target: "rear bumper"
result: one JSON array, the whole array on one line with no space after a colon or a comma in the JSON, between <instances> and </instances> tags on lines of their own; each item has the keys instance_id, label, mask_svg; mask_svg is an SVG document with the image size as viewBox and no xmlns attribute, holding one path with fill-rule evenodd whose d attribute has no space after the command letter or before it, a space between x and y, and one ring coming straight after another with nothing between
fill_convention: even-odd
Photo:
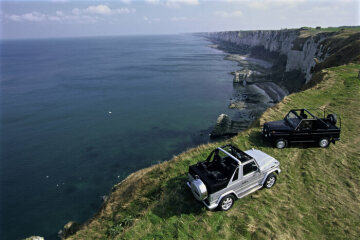
<instances>
[{"instance_id":1,"label":"rear bumper","mask_svg":"<svg viewBox=\"0 0 360 240\"><path fill-rule=\"evenodd\" d=\"M214 203L210 204L207 204L207 202L203 200L202 202L206 207L207 209L212 210L216 208L217 208L218 204ZM189 181L186 182L188 183L186 183L189 188L191 189L191 185Z\"/></svg>"},{"instance_id":2,"label":"rear bumper","mask_svg":"<svg viewBox=\"0 0 360 240\"><path fill-rule=\"evenodd\" d=\"M210 204L208 204L204 201L202 201L203 203L206 207L207 208L210 210L212 210L218 207L218 204L214 203Z\"/></svg>"}]
</instances>

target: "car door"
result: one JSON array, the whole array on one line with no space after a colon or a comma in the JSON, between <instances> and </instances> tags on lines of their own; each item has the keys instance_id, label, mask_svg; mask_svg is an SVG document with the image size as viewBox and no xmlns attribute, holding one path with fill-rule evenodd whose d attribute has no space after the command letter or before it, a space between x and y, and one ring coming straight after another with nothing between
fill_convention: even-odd
<instances>
[{"instance_id":1,"label":"car door","mask_svg":"<svg viewBox=\"0 0 360 240\"><path fill-rule=\"evenodd\" d=\"M313 130L313 122L315 122L311 119L303 119L296 128L294 132L294 137L293 141L304 142L308 141L312 141L311 136L311 134Z\"/></svg>"},{"instance_id":2,"label":"car door","mask_svg":"<svg viewBox=\"0 0 360 240\"><path fill-rule=\"evenodd\" d=\"M242 171L241 188L240 192L244 192L256 187L261 183L262 177L260 170L258 166L254 160L251 161L242 165Z\"/></svg>"},{"instance_id":3,"label":"car door","mask_svg":"<svg viewBox=\"0 0 360 240\"><path fill-rule=\"evenodd\" d=\"M232 190L236 192L234 193L238 193L239 189L239 186L241 186L240 182L241 180L239 172L240 168L239 166L235 171L226 190L226 191L230 191Z\"/></svg>"},{"instance_id":4,"label":"car door","mask_svg":"<svg viewBox=\"0 0 360 240\"><path fill-rule=\"evenodd\" d=\"M297 141L297 140L299 136L297 131L296 130L300 122L299 118L295 112L294 111L290 111L286 116L285 119L291 128L291 130L287 130L286 133L287 136L283 136L289 141Z\"/></svg>"}]
</instances>

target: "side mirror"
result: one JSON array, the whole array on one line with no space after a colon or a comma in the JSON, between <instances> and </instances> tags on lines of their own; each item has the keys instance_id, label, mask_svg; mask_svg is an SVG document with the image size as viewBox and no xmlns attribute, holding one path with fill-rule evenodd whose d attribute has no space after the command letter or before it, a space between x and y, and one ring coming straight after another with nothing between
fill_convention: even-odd
<instances>
[{"instance_id":1,"label":"side mirror","mask_svg":"<svg viewBox=\"0 0 360 240\"><path fill-rule=\"evenodd\" d=\"M253 164L252 167L254 170L259 171L259 169L256 164Z\"/></svg>"}]
</instances>

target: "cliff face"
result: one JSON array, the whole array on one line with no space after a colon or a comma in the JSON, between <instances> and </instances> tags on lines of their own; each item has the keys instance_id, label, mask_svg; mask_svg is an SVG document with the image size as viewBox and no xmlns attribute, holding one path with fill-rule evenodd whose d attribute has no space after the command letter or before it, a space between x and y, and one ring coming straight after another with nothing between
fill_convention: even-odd
<instances>
[{"instance_id":1,"label":"cliff face","mask_svg":"<svg viewBox=\"0 0 360 240\"><path fill-rule=\"evenodd\" d=\"M295 30L273 30L243 31L218 32L205 34L210 40L224 44L235 45L241 53L249 53L258 57L271 56L266 59L279 64L279 59L283 59L282 65L284 72L299 71L301 72L306 84L311 78L313 69L316 63L315 58L321 62L328 56L328 49L321 43L326 39L335 33L324 32L313 35L302 35L301 30L297 29Z\"/></svg>"}]
</instances>

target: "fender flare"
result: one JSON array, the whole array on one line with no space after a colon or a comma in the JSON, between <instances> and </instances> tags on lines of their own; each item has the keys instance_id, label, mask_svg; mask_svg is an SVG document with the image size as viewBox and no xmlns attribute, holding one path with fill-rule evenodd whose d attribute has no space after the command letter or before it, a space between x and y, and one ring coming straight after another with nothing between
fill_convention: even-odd
<instances>
[{"instance_id":1,"label":"fender flare","mask_svg":"<svg viewBox=\"0 0 360 240\"><path fill-rule=\"evenodd\" d=\"M229 191L221 195L216 202L216 205L218 205L224 196L225 197L227 195L231 194L235 196L236 199L238 199L237 195L236 195L235 191L231 190L232 191Z\"/></svg>"},{"instance_id":2,"label":"fender flare","mask_svg":"<svg viewBox=\"0 0 360 240\"><path fill-rule=\"evenodd\" d=\"M266 174L261 183L262 186L265 182L268 176L272 173L276 172L278 174L282 171L278 168L276 168Z\"/></svg>"}]
</instances>

